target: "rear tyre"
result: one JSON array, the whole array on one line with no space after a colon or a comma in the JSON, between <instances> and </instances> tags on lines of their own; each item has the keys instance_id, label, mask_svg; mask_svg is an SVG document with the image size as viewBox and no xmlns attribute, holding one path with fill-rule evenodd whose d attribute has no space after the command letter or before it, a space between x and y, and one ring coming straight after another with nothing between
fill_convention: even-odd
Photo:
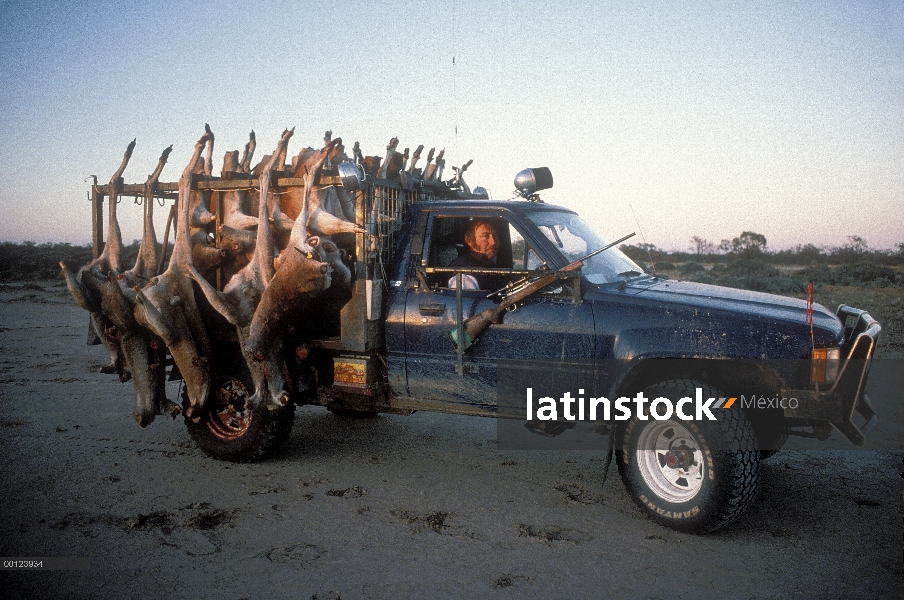
<instances>
[{"instance_id":1,"label":"rear tyre","mask_svg":"<svg viewBox=\"0 0 904 600\"><path fill-rule=\"evenodd\" d=\"M665 420L631 418L617 432L616 458L620 474L633 500L650 518L670 528L691 533L705 533L723 526L740 516L756 497L759 481L759 452L756 437L750 423L741 411L728 409L716 411L717 421L683 421L674 416ZM716 389L702 382L690 380L673 380L654 385L643 391L650 400L663 396L675 402L684 397L695 397L696 388L702 388L704 398L725 396Z\"/></svg>"},{"instance_id":2,"label":"rear tyre","mask_svg":"<svg viewBox=\"0 0 904 600\"><path fill-rule=\"evenodd\" d=\"M235 462L251 462L263 459L277 450L289 437L295 414L295 405L291 402L281 409L271 410L262 404L253 410L247 410L247 400L251 395L246 387L238 378L228 376L218 378L207 408L197 422L187 419L185 421L189 434L201 450L210 456L219 460Z\"/></svg>"}]
</instances>

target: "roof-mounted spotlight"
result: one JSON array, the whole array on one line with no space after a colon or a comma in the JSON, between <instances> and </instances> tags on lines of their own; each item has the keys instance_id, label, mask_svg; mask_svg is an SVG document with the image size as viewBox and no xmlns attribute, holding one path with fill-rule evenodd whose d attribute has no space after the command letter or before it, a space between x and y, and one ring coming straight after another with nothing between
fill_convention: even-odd
<instances>
[{"instance_id":1,"label":"roof-mounted spotlight","mask_svg":"<svg viewBox=\"0 0 904 600\"><path fill-rule=\"evenodd\" d=\"M352 162L344 162L338 164L337 169L342 185L347 191L351 192L359 190L363 188L365 181L365 175L361 166Z\"/></svg>"},{"instance_id":2,"label":"roof-mounted spotlight","mask_svg":"<svg viewBox=\"0 0 904 600\"><path fill-rule=\"evenodd\" d=\"M530 201L541 201L537 192L544 190L549 189L553 186L553 178L550 169L546 167L524 169L517 174L514 181L516 189L516 194Z\"/></svg>"}]
</instances>

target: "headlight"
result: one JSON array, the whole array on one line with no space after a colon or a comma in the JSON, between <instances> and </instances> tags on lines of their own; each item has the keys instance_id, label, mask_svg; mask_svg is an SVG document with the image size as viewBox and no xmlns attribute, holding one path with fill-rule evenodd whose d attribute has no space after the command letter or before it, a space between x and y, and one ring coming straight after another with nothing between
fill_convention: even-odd
<instances>
[{"instance_id":1,"label":"headlight","mask_svg":"<svg viewBox=\"0 0 904 600\"><path fill-rule=\"evenodd\" d=\"M830 384L834 382L838 375L840 367L840 358L841 352L840 348L817 348L813 350L811 358L810 379L810 384Z\"/></svg>"}]
</instances>

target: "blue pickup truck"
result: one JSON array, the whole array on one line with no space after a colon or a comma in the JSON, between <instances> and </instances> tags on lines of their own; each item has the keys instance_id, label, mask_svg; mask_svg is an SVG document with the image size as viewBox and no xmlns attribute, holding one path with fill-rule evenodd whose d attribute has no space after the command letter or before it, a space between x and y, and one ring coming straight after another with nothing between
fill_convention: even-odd
<instances>
[{"instance_id":1,"label":"blue pickup truck","mask_svg":"<svg viewBox=\"0 0 904 600\"><path fill-rule=\"evenodd\" d=\"M253 391L236 340L225 334L216 346L216 383L209 413L199 420L185 420L191 435L206 453L222 460L245 461L264 457L288 438L296 405L319 405L347 417L367 417L378 413L407 414L422 410L522 420L530 432L553 437L572 426L567 416L529 422L530 412L505 410L498 396L500 379L519 365L581 364L594 372L596 395L642 408L636 398L711 399L702 412L718 416L695 419L694 409L668 411L669 419L617 412L599 421L626 487L640 508L659 523L684 531L708 532L738 517L753 500L757 490L759 462L775 451L791 434L826 439L835 428L856 447L864 443L863 428L877 418L863 389L881 326L864 311L841 305L836 313L802 300L674 280L648 273L615 247L580 260L608 243L572 210L539 201L538 192L552 183L548 169L525 170L517 178L520 200L492 201L480 190L405 177L391 181L364 177L360 169L344 166L333 177L356 197L357 222L366 224L367 233L334 238L347 255L352 277L345 303L324 308L324 315L303 315L285 332L286 364L293 402L282 409L246 409L242 400ZM493 266L462 266L457 259L469 250L464 237L475 220L492 226L498 247ZM468 321L483 313L495 317L465 344ZM545 276L543 286L511 303L506 300ZM229 331L211 322L211 330Z\"/></svg>"}]
</instances>

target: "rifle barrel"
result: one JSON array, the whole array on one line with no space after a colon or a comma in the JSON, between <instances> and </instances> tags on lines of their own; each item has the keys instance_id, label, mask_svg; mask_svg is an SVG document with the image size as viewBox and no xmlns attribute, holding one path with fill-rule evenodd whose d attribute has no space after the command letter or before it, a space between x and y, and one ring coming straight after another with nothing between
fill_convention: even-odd
<instances>
[{"instance_id":1,"label":"rifle barrel","mask_svg":"<svg viewBox=\"0 0 904 600\"><path fill-rule=\"evenodd\" d=\"M567 269L570 267L575 268L573 265L582 266L578 263L582 263L586 260L636 235L637 233L633 232L615 241L610 243L603 247L598 249L583 257L573 262L564 269Z\"/></svg>"}]
</instances>

